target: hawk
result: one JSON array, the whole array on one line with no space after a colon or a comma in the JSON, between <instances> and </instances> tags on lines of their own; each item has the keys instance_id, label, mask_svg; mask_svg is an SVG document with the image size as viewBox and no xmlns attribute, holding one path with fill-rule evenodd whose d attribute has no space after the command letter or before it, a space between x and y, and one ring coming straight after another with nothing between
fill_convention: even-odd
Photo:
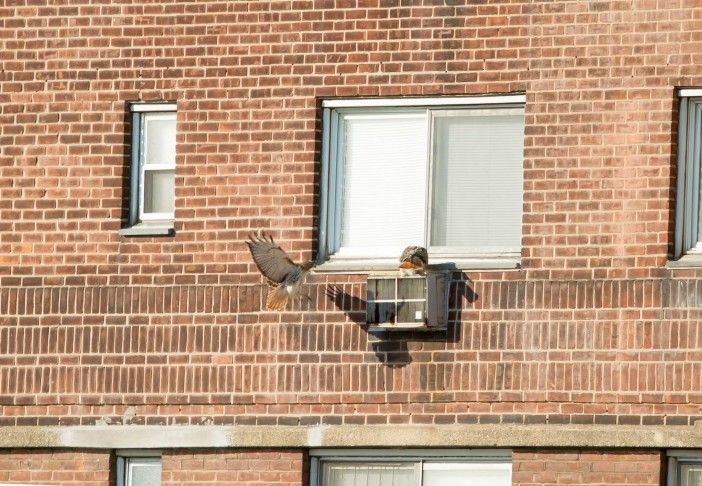
<instances>
[{"instance_id":1,"label":"hawk","mask_svg":"<svg viewBox=\"0 0 702 486\"><path fill-rule=\"evenodd\" d=\"M277 245L271 236L260 232L258 236L252 234L246 242L248 246L258 270L268 279L269 289L266 301L266 309L271 310L283 310L287 304L299 291L310 269L315 265L310 260L300 265L291 261L286 252Z\"/></svg>"},{"instance_id":2,"label":"hawk","mask_svg":"<svg viewBox=\"0 0 702 486\"><path fill-rule=\"evenodd\" d=\"M399 264L400 271L403 276L420 274L420 275L424 273L424 269L428 262L428 253L426 248L417 246L408 246L403 251L400 257L400 266Z\"/></svg>"}]
</instances>

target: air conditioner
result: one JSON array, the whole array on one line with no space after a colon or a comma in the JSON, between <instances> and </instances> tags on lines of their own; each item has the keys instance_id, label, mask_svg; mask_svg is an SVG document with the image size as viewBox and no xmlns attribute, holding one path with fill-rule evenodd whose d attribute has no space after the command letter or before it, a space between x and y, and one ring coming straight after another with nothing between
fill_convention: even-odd
<instances>
[{"instance_id":1,"label":"air conditioner","mask_svg":"<svg viewBox=\"0 0 702 486\"><path fill-rule=\"evenodd\" d=\"M369 275L367 281L367 297L366 320L370 330L445 330L447 326L448 314L448 291L450 279L450 272L427 272L427 275L403 276Z\"/></svg>"}]
</instances>

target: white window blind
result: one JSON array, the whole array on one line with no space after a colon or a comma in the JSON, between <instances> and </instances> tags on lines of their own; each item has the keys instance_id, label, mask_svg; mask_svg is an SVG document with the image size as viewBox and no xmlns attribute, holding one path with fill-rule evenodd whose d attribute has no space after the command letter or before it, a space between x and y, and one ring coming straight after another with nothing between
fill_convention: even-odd
<instances>
[{"instance_id":1,"label":"white window blind","mask_svg":"<svg viewBox=\"0 0 702 486\"><path fill-rule=\"evenodd\" d=\"M161 483L161 459L156 457L151 458L137 457L130 457L125 459L126 465L125 470L126 476L124 480L123 486L159 486Z\"/></svg>"},{"instance_id":2,"label":"white window blind","mask_svg":"<svg viewBox=\"0 0 702 486\"><path fill-rule=\"evenodd\" d=\"M682 464L680 467L680 486L702 486L702 464Z\"/></svg>"},{"instance_id":3,"label":"white window blind","mask_svg":"<svg viewBox=\"0 0 702 486\"><path fill-rule=\"evenodd\" d=\"M343 176L341 241L340 256L370 254L382 256L397 256L404 246L424 242L424 223L426 210L427 148L427 116L425 112L410 113L361 114L345 115L342 122L343 138Z\"/></svg>"},{"instance_id":4,"label":"white window blind","mask_svg":"<svg viewBox=\"0 0 702 486\"><path fill-rule=\"evenodd\" d=\"M507 463L458 463L454 462L440 463L428 462L423 465L423 475L422 486L511 486L511 464Z\"/></svg>"},{"instance_id":5,"label":"white window blind","mask_svg":"<svg viewBox=\"0 0 702 486\"><path fill-rule=\"evenodd\" d=\"M324 486L415 486L419 484L419 470L416 463L325 463L322 472L322 479Z\"/></svg>"},{"instance_id":6,"label":"white window blind","mask_svg":"<svg viewBox=\"0 0 702 486\"><path fill-rule=\"evenodd\" d=\"M141 198L141 219L173 219L175 196L175 158L176 136L176 122L175 113L143 113L142 157Z\"/></svg>"},{"instance_id":7,"label":"white window blind","mask_svg":"<svg viewBox=\"0 0 702 486\"><path fill-rule=\"evenodd\" d=\"M467 254L518 252L521 244L522 189L523 169L523 113L521 109L480 109L434 113L434 147L431 228L431 247L461 248Z\"/></svg>"}]
</instances>

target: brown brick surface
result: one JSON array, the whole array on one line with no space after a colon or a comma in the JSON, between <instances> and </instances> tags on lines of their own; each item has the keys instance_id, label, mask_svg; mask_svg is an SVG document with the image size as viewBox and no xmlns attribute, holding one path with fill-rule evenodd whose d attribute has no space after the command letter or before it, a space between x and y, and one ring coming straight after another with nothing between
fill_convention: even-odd
<instances>
[{"instance_id":1,"label":"brown brick surface","mask_svg":"<svg viewBox=\"0 0 702 486\"><path fill-rule=\"evenodd\" d=\"M322 0L139 2L13 0L0 5L0 425L123 423L553 423L690 424L702 417L702 270L665 270L673 229L676 117L675 86L702 86L702 5L683 0L548 0L452 1ZM295 259L308 258L315 249L320 136L320 99L342 96L462 95L526 92L524 199L522 268L514 272L467 272L471 282L454 284L448 334L371 336L362 328L364 287L362 276L314 276L312 284L313 303L281 313L261 312L262 286L243 241L249 231L267 227ZM126 103L138 100L177 101L176 236L153 238L120 238L117 232L127 218L129 131ZM329 299L329 284L342 291Z\"/></svg>"},{"instance_id":2,"label":"brown brick surface","mask_svg":"<svg viewBox=\"0 0 702 486\"><path fill-rule=\"evenodd\" d=\"M39 484L49 486L110 486L110 452L81 450L64 451L60 450L0 450L0 483L33 484Z\"/></svg>"},{"instance_id":3,"label":"brown brick surface","mask_svg":"<svg viewBox=\"0 0 702 486\"><path fill-rule=\"evenodd\" d=\"M665 458L661 453L646 451L600 451L561 450L557 451L515 451L513 455L513 473L512 482L513 486L590 485L617 485L656 486L664 484Z\"/></svg>"}]
</instances>

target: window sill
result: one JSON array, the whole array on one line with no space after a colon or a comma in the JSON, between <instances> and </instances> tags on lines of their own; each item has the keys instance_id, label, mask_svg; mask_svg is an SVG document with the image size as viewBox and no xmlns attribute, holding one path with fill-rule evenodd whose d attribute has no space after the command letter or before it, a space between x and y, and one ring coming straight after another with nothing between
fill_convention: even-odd
<instances>
[{"instance_id":1,"label":"window sill","mask_svg":"<svg viewBox=\"0 0 702 486\"><path fill-rule=\"evenodd\" d=\"M433 261L427 266L427 270L451 270L455 271L468 270L484 271L499 270L505 271L521 269L521 258L513 258L474 258L458 259L450 261L439 260ZM336 260L332 259L314 267L313 273L367 274L390 271L397 272L399 263L397 260Z\"/></svg>"},{"instance_id":2,"label":"window sill","mask_svg":"<svg viewBox=\"0 0 702 486\"><path fill-rule=\"evenodd\" d=\"M702 268L702 253L690 253L683 256L677 260L671 260L666 263L666 268L678 269L681 268Z\"/></svg>"},{"instance_id":3,"label":"window sill","mask_svg":"<svg viewBox=\"0 0 702 486\"><path fill-rule=\"evenodd\" d=\"M119 231L119 236L173 236L175 232L173 222L171 221L151 221L147 222L142 222L130 227L121 229Z\"/></svg>"}]
</instances>

